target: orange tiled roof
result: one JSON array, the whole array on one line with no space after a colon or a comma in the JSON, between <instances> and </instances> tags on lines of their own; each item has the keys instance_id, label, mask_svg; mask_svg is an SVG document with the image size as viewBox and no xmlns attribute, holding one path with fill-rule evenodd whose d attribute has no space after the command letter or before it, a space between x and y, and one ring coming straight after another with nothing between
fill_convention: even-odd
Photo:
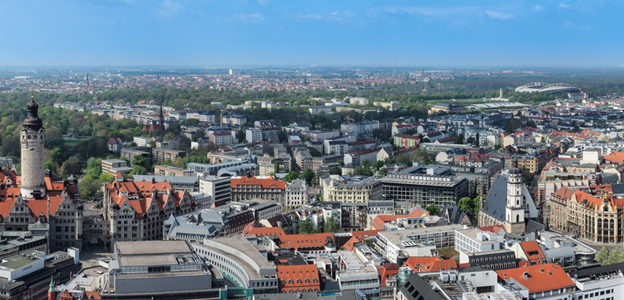
<instances>
[{"instance_id":1,"label":"orange tiled roof","mask_svg":"<svg viewBox=\"0 0 624 300\"><path fill-rule=\"evenodd\" d=\"M536 241L527 241L525 242L521 242L520 245L528 259L530 261L534 263L540 263L543 259L544 261L545 257L541 249L537 243Z\"/></svg>"},{"instance_id":2,"label":"orange tiled roof","mask_svg":"<svg viewBox=\"0 0 624 300\"><path fill-rule=\"evenodd\" d=\"M173 188L169 182L161 182L141 181L125 180L120 182L116 181L110 184L106 184L105 188L110 196L111 201L115 203L121 207L125 201L134 209L138 217L142 217L146 215L149 208L154 200L159 210L162 210L168 201L172 201L178 208L185 194L184 190L174 192ZM153 196L153 191L160 191L155 198ZM191 202L195 200L189 195ZM135 196L140 199L132 199ZM170 195L168 191L172 191ZM124 195L126 192L128 196Z\"/></svg>"},{"instance_id":3,"label":"orange tiled roof","mask_svg":"<svg viewBox=\"0 0 624 300\"><path fill-rule=\"evenodd\" d=\"M279 290L284 293L299 292L311 292L320 290L320 284L317 267L313 265L277 265L277 274L279 282Z\"/></svg>"},{"instance_id":4,"label":"orange tiled roof","mask_svg":"<svg viewBox=\"0 0 624 300\"><path fill-rule=\"evenodd\" d=\"M315 234L307 234L285 235L277 237L281 241L280 248L299 250L302 250L316 248L323 248L327 242L328 237L334 241L333 233L319 233Z\"/></svg>"},{"instance_id":5,"label":"orange tiled roof","mask_svg":"<svg viewBox=\"0 0 624 300\"><path fill-rule=\"evenodd\" d=\"M276 180L272 177L265 178L247 177L246 176L239 178L231 178L231 188L236 188L237 186L258 185L265 189L285 189L286 185L286 181L280 181Z\"/></svg>"},{"instance_id":6,"label":"orange tiled roof","mask_svg":"<svg viewBox=\"0 0 624 300\"><path fill-rule=\"evenodd\" d=\"M437 257L410 257L405 263L402 267L410 267L415 273L422 272L438 272L442 269L443 270L456 269L457 267L455 260L451 259L442 260L441 258Z\"/></svg>"},{"instance_id":7,"label":"orange tiled roof","mask_svg":"<svg viewBox=\"0 0 624 300\"><path fill-rule=\"evenodd\" d=\"M504 226L502 225L496 225L492 226L480 227L477 228L483 231L488 231L494 233L498 233L502 230L504 233L505 231Z\"/></svg>"},{"instance_id":8,"label":"orange tiled roof","mask_svg":"<svg viewBox=\"0 0 624 300\"><path fill-rule=\"evenodd\" d=\"M253 227L253 222L246 226L242 233L245 234L255 235L256 237L271 236L276 236L287 235L281 227Z\"/></svg>"},{"instance_id":9,"label":"orange tiled roof","mask_svg":"<svg viewBox=\"0 0 624 300\"><path fill-rule=\"evenodd\" d=\"M354 249L355 244L360 243L363 241L358 238L359 237L353 236L341 247L343 248L350 251Z\"/></svg>"},{"instance_id":10,"label":"orange tiled roof","mask_svg":"<svg viewBox=\"0 0 624 300\"><path fill-rule=\"evenodd\" d=\"M386 284L386 280L397 276L398 275L399 265L394 263L390 263L382 265L378 268L378 272L380 277L380 283L382 287L387 285Z\"/></svg>"},{"instance_id":11,"label":"orange tiled roof","mask_svg":"<svg viewBox=\"0 0 624 300\"><path fill-rule=\"evenodd\" d=\"M528 288L530 294L544 292L569 287L575 286L575 284L565 271L557 264L543 264L541 265L536 265L503 270L496 271L500 280L504 280L510 278L514 279L524 286Z\"/></svg>"},{"instance_id":12,"label":"orange tiled roof","mask_svg":"<svg viewBox=\"0 0 624 300\"><path fill-rule=\"evenodd\" d=\"M367 239L376 237L377 233L380 232L385 231L385 229L379 229L381 230L376 230L358 231L354 231L350 234L352 234L352 236L356 237L361 240L365 240Z\"/></svg>"}]
</instances>

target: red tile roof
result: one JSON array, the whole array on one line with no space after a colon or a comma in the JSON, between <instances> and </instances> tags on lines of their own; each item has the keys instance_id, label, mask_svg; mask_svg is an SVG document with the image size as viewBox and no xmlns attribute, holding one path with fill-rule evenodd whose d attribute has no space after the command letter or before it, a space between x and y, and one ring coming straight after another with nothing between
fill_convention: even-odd
<instances>
[{"instance_id":1,"label":"red tile roof","mask_svg":"<svg viewBox=\"0 0 624 300\"><path fill-rule=\"evenodd\" d=\"M550 291L575 286L575 284L565 271L557 264L543 264L541 265L536 265L503 270L496 271L500 280L505 280L509 278L513 278L528 289L530 294Z\"/></svg>"},{"instance_id":2,"label":"red tile roof","mask_svg":"<svg viewBox=\"0 0 624 300\"><path fill-rule=\"evenodd\" d=\"M264 189L285 189L286 185L286 181L279 181L270 176L268 178L264 178L248 177L245 176L240 178L231 178L231 188L235 188L238 186L260 186Z\"/></svg>"},{"instance_id":3,"label":"red tile roof","mask_svg":"<svg viewBox=\"0 0 624 300\"><path fill-rule=\"evenodd\" d=\"M316 234L305 234L287 235L279 236L278 238L281 243L280 248L288 249L301 250L308 250L324 248L327 242L328 236L333 242L334 240L333 233L320 233Z\"/></svg>"},{"instance_id":4,"label":"red tile roof","mask_svg":"<svg viewBox=\"0 0 624 300\"><path fill-rule=\"evenodd\" d=\"M544 259L545 261L545 257L542 251L536 241L525 241L527 242L522 242L521 241L520 246L523 250L529 261L533 263L541 263Z\"/></svg>"},{"instance_id":5,"label":"red tile roof","mask_svg":"<svg viewBox=\"0 0 624 300\"><path fill-rule=\"evenodd\" d=\"M414 273L423 272L438 272L442 269L443 270L455 269L458 267L454 259L449 259L443 260L438 257L410 257L405 263L402 267L410 267Z\"/></svg>"},{"instance_id":6,"label":"red tile roof","mask_svg":"<svg viewBox=\"0 0 624 300\"><path fill-rule=\"evenodd\" d=\"M400 266L394 263L389 263L383 265L378 268L378 272L380 277L380 283L382 287L387 285L386 284L386 280L394 278L398 275L398 271Z\"/></svg>"},{"instance_id":7,"label":"red tile roof","mask_svg":"<svg viewBox=\"0 0 624 300\"><path fill-rule=\"evenodd\" d=\"M283 293L311 292L320 291L320 282L318 272L316 265L312 264L313 265L277 265L277 274L279 282L279 291Z\"/></svg>"},{"instance_id":8,"label":"red tile roof","mask_svg":"<svg viewBox=\"0 0 624 300\"><path fill-rule=\"evenodd\" d=\"M483 231L488 231L494 233L498 233L502 230L504 233L505 231L504 226L502 225L496 225L492 226L480 227L477 228Z\"/></svg>"}]
</instances>

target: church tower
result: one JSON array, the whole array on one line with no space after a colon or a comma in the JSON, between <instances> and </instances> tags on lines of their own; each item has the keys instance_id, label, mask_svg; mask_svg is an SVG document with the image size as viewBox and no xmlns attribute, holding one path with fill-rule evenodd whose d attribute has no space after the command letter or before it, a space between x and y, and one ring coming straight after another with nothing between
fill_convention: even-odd
<instances>
[{"instance_id":1,"label":"church tower","mask_svg":"<svg viewBox=\"0 0 624 300\"><path fill-rule=\"evenodd\" d=\"M20 140L21 144L21 193L23 197L27 199L44 197L46 195L45 176L45 162L44 157L45 135L45 130L42 125L42 121L38 116L38 104L34 102L34 94L30 102L27 106L28 115L24 121L22 127Z\"/></svg>"},{"instance_id":2,"label":"church tower","mask_svg":"<svg viewBox=\"0 0 624 300\"><path fill-rule=\"evenodd\" d=\"M522 193L523 180L522 176L522 172L520 168L518 168L518 163L516 159L514 159L508 172L507 181L507 202L505 210L505 220L504 225L506 233L521 234L525 232L525 199Z\"/></svg>"}]
</instances>

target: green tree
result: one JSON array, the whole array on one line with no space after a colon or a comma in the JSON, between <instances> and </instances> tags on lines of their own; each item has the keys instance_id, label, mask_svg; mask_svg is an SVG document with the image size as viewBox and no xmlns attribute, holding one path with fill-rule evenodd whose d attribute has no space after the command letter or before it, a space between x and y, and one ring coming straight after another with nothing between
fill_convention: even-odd
<instances>
[{"instance_id":1,"label":"green tree","mask_svg":"<svg viewBox=\"0 0 624 300\"><path fill-rule=\"evenodd\" d=\"M324 225L324 232L328 233L329 232L338 232L340 228L340 224L337 221L333 216L330 216L326 221Z\"/></svg>"},{"instance_id":2,"label":"green tree","mask_svg":"<svg viewBox=\"0 0 624 300\"><path fill-rule=\"evenodd\" d=\"M607 247L605 246L604 246L596 253L595 258L595 260L601 264L605 264L606 263L609 256L609 251Z\"/></svg>"},{"instance_id":3,"label":"green tree","mask_svg":"<svg viewBox=\"0 0 624 300\"><path fill-rule=\"evenodd\" d=\"M458 135L455 139L454 143L457 144L463 144L464 142L464 138L463 134L459 134L461 135Z\"/></svg>"},{"instance_id":4,"label":"green tree","mask_svg":"<svg viewBox=\"0 0 624 300\"><path fill-rule=\"evenodd\" d=\"M276 160L274 164L274 173L280 173L280 169L279 160Z\"/></svg>"},{"instance_id":5,"label":"green tree","mask_svg":"<svg viewBox=\"0 0 624 300\"><path fill-rule=\"evenodd\" d=\"M437 216L441 213L440 208L433 204L431 204L426 207L427 212L432 216Z\"/></svg>"},{"instance_id":6,"label":"green tree","mask_svg":"<svg viewBox=\"0 0 624 300\"><path fill-rule=\"evenodd\" d=\"M342 173L341 169L339 167L335 167L330 170L330 174L335 175L341 175Z\"/></svg>"},{"instance_id":7,"label":"green tree","mask_svg":"<svg viewBox=\"0 0 624 300\"><path fill-rule=\"evenodd\" d=\"M62 164L61 168L61 172L62 176L68 176L72 174L80 174L81 172L82 167L82 163L81 159L75 156L72 156L66 161Z\"/></svg>"},{"instance_id":8,"label":"green tree","mask_svg":"<svg viewBox=\"0 0 624 300\"><path fill-rule=\"evenodd\" d=\"M308 220L303 220L300 224L298 231L299 234L308 234L313 232L314 231L312 227L312 226Z\"/></svg>"},{"instance_id":9,"label":"green tree","mask_svg":"<svg viewBox=\"0 0 624 300\"><path fill-rule=\"evenodd\" d=\"M147 158L140 155L135 155L133 159L132 164L134 166L140 166L146 169L148 169L150 164L150 162Z\"/></svg>"},{"instance_id":10,"label":"green tree","mask_svg":"<svg viewBox=\"0 0 624 300\"><path fill-rule=\"evenodd\" d=\"M470 213L474 213L474 202L472 198L468 197L462 197L458 202L458 207L465 212Z\"/></svg>"},{"instance_id":11,"label":"green tree","mask_svg":"<svg viewBox=\"0 0 624 300\"><path fill-rule=\"evenodd\" d=\"M315 177L315 173L309 168L305 168L302 173L302 177L308 184L308 185L312 186Z\"/></svg>"},{"instance_id":12,"label":"green tree","mask_svg":"<svg viewBox=\"0 0 624 300\"><path fill-rule=\"evenodd\" d=\"M373 162L373 166L374 170L378 171L379 170L384 166L384 162L381 160L379 160L374 163Z\"/></svg>"},{"instance_id":13,"label":"green tree","mask_svg":"<svg viewBox=\"0 0 624 300\"><path fill-rule=\"evenodd\" d=\"M617 246L609 252L608 257L606 261L606 265L616 264L619 263L624 262L624 258L622 254L622 252L619 245Z\"/></svg>"},{"instance_id":14,"label":"green tree","mask_svg":"<svg viewBox=\"0 0 624 300\"><path fill-rule=\"evenodd\" d=\"M284 177L284 181L288 182L292 182L294 180L299 178L299 173L297 172L290 172Z\"/></svg>"},{"instance_id":15,"label":"green tree","mask_svg":"<svg viewBox=\"0 0 624 300\"><path fill-rule=\"evenodd\" d=\"M142 166L138 165L134 165L130 174L130 176L135 175L146 175L147 173L147 169Z\"/></svg>"}]
</instances>

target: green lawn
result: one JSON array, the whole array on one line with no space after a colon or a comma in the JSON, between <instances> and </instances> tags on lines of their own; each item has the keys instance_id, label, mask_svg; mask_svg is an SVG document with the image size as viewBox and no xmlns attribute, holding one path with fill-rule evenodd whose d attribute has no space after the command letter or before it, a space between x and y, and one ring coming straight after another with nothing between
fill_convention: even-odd
<instances>
[{"instance_id":1,"label":"green lawn","mask_svg":"<svg viewBox=\"0 0 624 300\"><path fill-rule=\"evenodd\" d=\"M82 139L64 139L64 142L68 149L72 149L77 145L80 143L90 140L88 138L84 138Z\"/></svg>"}]
</instances>

